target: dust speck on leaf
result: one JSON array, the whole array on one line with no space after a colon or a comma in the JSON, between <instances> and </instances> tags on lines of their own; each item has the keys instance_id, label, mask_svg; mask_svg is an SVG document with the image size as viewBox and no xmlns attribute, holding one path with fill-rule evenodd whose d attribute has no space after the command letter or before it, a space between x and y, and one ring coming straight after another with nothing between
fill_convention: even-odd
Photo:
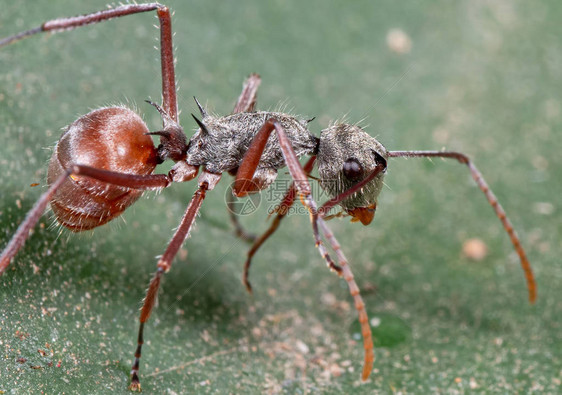
<instances>
[{"instance_id":1,"label":"dust speck on leaf","mask_svg":"<svg viewBox=\"0 0 562 395\"><path fill-rule=\"evenodd\" d=\"M412 43L411 39L403 30L395 28L390 30L387 34L386 40L388 45L389 49L396 53L403 54L409 53L412 47Z\"/></svg>"},{"instance_id":2,"label":"dust speck on leaf","mask_svg":"<svg viewBox=\"0 0 562 395\"><path fill-rule=\"evenodd\" d=\"M482 261L486 257L488 253L488 249L485 243L480 239L476 238L472 238L467 240L463 243L462 252L464 256L472 260L477 261Z\"/></svg>"}]
</instances>

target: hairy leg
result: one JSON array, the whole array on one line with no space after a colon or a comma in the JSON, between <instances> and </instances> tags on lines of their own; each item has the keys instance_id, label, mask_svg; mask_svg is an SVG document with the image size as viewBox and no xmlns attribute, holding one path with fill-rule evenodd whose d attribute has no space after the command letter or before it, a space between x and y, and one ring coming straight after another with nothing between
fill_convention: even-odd
<instances>
[{"instance_id":1,"label":"hairy leg","mask_svg":"<svg viewBox=\"0 0 562 395\"><path fill-rule=\"evenodd\" d=\"M248 292L252 294L252 287L249 278L249 272L252 260L253 257L258 250L273 233L277 230L282 220L287 214L290 208L293 204L295 200L297 191L294 183L292 183L275 211L275 216L270 226L261 236L256 239L247 254L247 259L244 266L243 282ZM307 175L312 171L316 157L312 156L304 166L304 170Z\"/></svg>"},{"instance_id":2,"label":"hairy leg","mask_svg":"<svg viewBox=\"0 0 562 395\"><path fill-rule=\"evenodd\" d=\"M80 27L113 19L134 14L152 11L156 10L159 18L160 25L160 29L162 85L163 107L166 112L174 121L178 121L173 49L172 40L171 15L168 8L158 3L148 3L144 4L129 4L103 10L89 14L72 17L59 18L47 21L40 26L5 38L0 40L0 47L5 46L27 37L44 32L56 32L70 30Z\"/></svg>"},{"instance_id":3,"label":"hairy leg","mask_svg":"<svg viewBox=\"0 0 562 395\"><path fill-rule=\"evenodd\" d=\"M114 185L143 190L165 188L172 182L168 175L161 174L145 175L137 175L118 173L102 170L80 165L73 165L52 184L49 188L39 199L33 207L28 213L25 219L20 225L0 256L0 274L2 274L12 259L24 244L29 235L30 230L34 227L43 213L55 193L70 176L86 176Z\"/></svg>"},{"instance_id":4,"label":"hairy leg","mask_svg":"<svg viewBox=\"0 0 562 395\"><path fill-rule=\"evenodd\" d=\"M259 75L255 73L253 73L245 80L242 91L233 110L233 114L238 113L254 111L257 103L257 91L261 83L261 79ZM244 229L240 223L239 218L234 207L234 204L237 198L231 193L227 191L227 201L226 201L230 219L235 229L236 236L250 243L255 242L256 236L244 230Z\"/></svg>"},{"instance_id":5,"label":"hairy leg","mask_svg":"<svg viewBox=\"0 0 562 395\"><path fill-rule=\"evenodd\" d=\"M204 171L199 178L199 187L194 194L178 227L167 247L164 253L157 263L157 270L150 283L141 311L139 329L138 333L137 348L134 355L135 356L131 372L131 383L128 389L141 391L141 387L138 374L141 354L144 341L144 324L149 318L153 309L160 284L162 274L167 272L171 267L173 260L184 241L188 236L197 215L208 190L212 190L216 185L222 176Z\"/></svg>"},{"instance_id":6,"label":"hairy leg","mask_svg":"<svg viewBox=\"0 0 562 395\"><path fill-rule=\"evenodd\" d=\"M235 189L238 185L238 192L244 194L244 190L246 177L253 175L268 138L272 131L276 131L282 152L296 189L306 207L309 209L316 247L331 269L335 271L346 280L351 294L354 299L356 308L359 314L364 342L364 363L362 375L362 380L367 380L373 367L374 357L372 335L365 307L347 260L341 251L341 248L336 239L318 213L318 207L311 194L311 189L306 174L297 157L292 147L290 140L280 124L275 119L268 119L253 140L240 167L236 180ZM319 226L337 254L339 266L335 264L329 255L320 237Z\"/></svg>"}]
</instances>

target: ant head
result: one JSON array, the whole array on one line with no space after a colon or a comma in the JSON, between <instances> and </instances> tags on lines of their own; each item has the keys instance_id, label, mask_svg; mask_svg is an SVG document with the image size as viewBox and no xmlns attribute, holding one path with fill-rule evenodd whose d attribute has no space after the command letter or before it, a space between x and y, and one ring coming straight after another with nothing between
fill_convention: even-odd
<instances>
[{"instance_id":1,"label":"ant head","mask_svg":"<svg viewBox=\"0 0 562 395\"><path fill-rule=\"evenodd\" d=\"M384 146L356 125L338 124L325 129L321 133L317 159L322 188L333 198L348 190L371 174L378 165L386 167L388 153ZM385 171L381 171L375 178L349 197L340 202L343 209L353 217L352 221L360 221L367 226L373 218L377 199L383 185L383 179Z\"/></svg>"}]
</instances>

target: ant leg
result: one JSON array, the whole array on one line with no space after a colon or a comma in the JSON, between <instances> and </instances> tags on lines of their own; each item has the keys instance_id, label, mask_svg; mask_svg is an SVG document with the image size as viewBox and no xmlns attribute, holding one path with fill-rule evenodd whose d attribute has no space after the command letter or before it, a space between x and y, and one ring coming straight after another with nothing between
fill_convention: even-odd
<instances>
[{"instance_id":1,"label":"ant leg","mask_svg":"<svg viewBox=\"0 0 562 395\"><path fill-rule=\"evenodd\" d=\"M282 219L286 216L290 208L294 203L297 192L293 182L292 183L280 203L275 210L276 215L268 229L258 238L254 242L247 254L247 259L244 266L243 278L243 282L247 290L251 294L252 292L252 287L248 278L252 259L257 251L270 236L276 231L280 224ZM304 166L304 170L307 175L312 171L316 156L312 156Z\"/></svg>"},{"instance_id":2,"label":"ant leg","mask_svg":"<svg viewBox=\"0 0 562 395\"><path fill-rule=\"evenodd\" d=\"M533 304L536 299L536 285L533 273L529 262L525 252L517 235L503 208L499 203L497 198L491 190L480 172L467 156L459 152L437 151L389 151L389 157L438 157L455 159L462 164L466 164L471 172L472 177L486 197L509 236L512 243L520 259L520 262L526 278L530 304Z\"/></svg>"},{"instance_id":3,"label":"ant leg","mask_svg":"<svg viewBox=\"0 0 562 395\"><path fill-rule=\"evenodd\" d=\"M322 218L318 216L318 209L316 204L311 195L310 185L287 136L282 127L279 123L274 121L273 126L275 127L283 154L291 175L295 181L296 188L303 199L311 214L311 220L317 234L319 224L325 237L330 243L338 258L339 267L338 274L345 279L349 287L350 293L354 300L355 307L358 312L362 331L364 350L364 364L362 374L362 381L367 380L372 370L374 361L374 355L372 334L365 305L360 295L360 291L348 262L336 238ZM322 252L322 245L318 237L316 244L324 258L331 261L326 251Z\"/></svg>"},{"instance_id":4,"label":"ant leg","mask_svg":"<svg viewBox=\"0 0 562 395\"><path fill-rule=\"evenodd\" d=\"M236 201L236 197L228 190L226 194L226 199L227 209L229 216L231 222L234 227L234 232L236 236L245 241L249 243L253 243L256 239L256 236L252 233L246 231L241 224L234 204Z\"/></svg>"},{"instance_id":5,"label":"ant leg","mask_svg":"<svg viewBox=\"0 0 562 395\"><path fill-rule=\"evenodd\" d=\"M0 40L0 47L5 46L21 39L43 32L55 32L73 29L79 27L129 15L156 10L160 21L160 28L162 84L163 107L173 120L178 121L178 117L175 80L173 49L172 42L171 17L170 12L168 8L158 3L148 3L144 4L129 4L84 15L65 18L59 18L47 21L40 26L5 38Z\"/></svg>"},{"instance_id":6,"label":"ant leg","mask_svg":"<svg viewBox=\"0 0 562 395\"><path fill-rule=\"evenodd\" d=\"M144 342L144 325L150 316L156 300L162 274L168 272L171 267L173 260L184 241L188 237L196 216L208 191L213 189L221 178L221 174L215 174L204 171L199 178L199 187L194 194L177 229L167 247L164 253L157 263L157 269L149 285L141 310L137 344L133 365L131 371L131 383L129 387L130 390L141 390L141 387L138 375L142 346Z\"/></svg>"},{"instance_id":7,"label":"ant leg","mask_svg":"<svg viewBox=\"0 0 562 395\"><path fill-rule=\"evenodd\" d=\"M233 110L232 114L240 113L245 112L254 112L257 101L257 91L261 82L261 77L256 73L252 73L246 80L243 85L243 88L241 93Z\"/></svg>"},{"instance_id":8,"label":"ant leg","mask_svg":"<svg viewBox=\"0 0 562 395\"><path fill-rule=\"evenodd\" d=\"M255 192L255 183L253 182L254 176L262 154L268 141L269 136L273 129L273 125L271 121L267 120L262 127L254 137L250 146L246 152L242 161L237 171L233 187L233 194L238 197L246 196L248 193Z\"/></svg>"},{"instance_id":9,"label":"ant leg","mask_svg":"<svg viewBox=\"0 0 562 395\"><path fill-rule=\"evenodd\" d=\"M24 244L29 235L30 230L34 227L57 190L61 187L66 179L70 176L83 176L90 177L109 184L140 190L164 188L168 186L172 181L168 175L161 174L143 175L126 174L97 169L91 167L80 165L73 165L62 174L39 199L27 215L25 219L20 225L0 256L0 273L1 275L9 264L11 260Z\"/></svg>"},{"instance_id":10,"label":"ant leg","mask_svg":"<svg viewBox=\"0 0 562 395\"><path fill-rule=\"evenodd\" d=\"M363 339L364 353L364 364L362 374L362 380L366 382L373 368L374 360L374 346L372 338L372 334L368 317L366 312L365 305L360 294L360 291L354 279L354 275L351 271L348 261L343 252L339 243L323 219L319 217L319 223L326 238L335 252L338 258L338 262L342 269L342 275L347 282L352 296L354 300L355 309L358 311Z\"/></svg>"},{"instance_id":11,"label":"ant leg","mask_svg":"<svg viewBox=\"0 0 562 395\"><path fill-rule=\"evenodd\" d=\"M355 306L359 314L359 320L361 324L364 343L364 365L362 375L362 380L367 380L373 367L374 357L372 335L364 303L347 260L341 251L341 247L323 220L318 214L317 204L312 198L310 185L306 174L299 161L292 147L291 142L280 124L273 119L269 119L260 130L252 142L240 167L240 171L244 170L242 177L253 174L270 133L275 129L284 158L290 173L294 181L294 185L302 200L310 212L315 242L319 252L326 261L331 269L335 271L346 280L351 294L354 299ZM337 254L339 266L333 262L322 242L319 232L319 225ZM243 178L239 180L238 173L236 181L240 181L239 186L244 187Z\"/></svg>"},{"instance_id":12,"label":"ant leg","mask_svg":"<svg viewBox=\"0 0 562 395\"><path fill-rule=\"evenodd\" d=\"M244 196L256 190L255 174L259 161L269 137L271 133L274 129L281 130L284 137L287 137L281 126L273 119L268 119L255 136L242 161L237 172L233 188L233 193L237 196ZM296 165L285 158L289 170L293 179L293 184L297 190L302 195L307 195L300 190L307 188L310 196L310 186L308 182L307 177L296 157ZM313 227L313 231L316 243L331 270L341 273L341 269L329 258L322 244L317 225L318 213L314 202L315 209L310 213L316 218L312 221ZM289 141L288 146L294 154ZM284 149L282 154L286 155ZM280 145L283 150L283 145Z\"/></svg>"},{"instance_id":13,"label":"ant leg","mask_svg":"<svg viewBox=\"0 0 562 395\"><path fill-rule=\"evenodd\" d=\"M258 88L261 83L261 79L259 75L253 72L244 82L242 91L239 97L232 113L253 112L257 102L257 92ZM239 221L234 205L236 197L231 193L227 192L227 206L230 220L234 227L236 236L250 243L255 242L256 236L244 230Z\"/></svg>"}]
</instances>

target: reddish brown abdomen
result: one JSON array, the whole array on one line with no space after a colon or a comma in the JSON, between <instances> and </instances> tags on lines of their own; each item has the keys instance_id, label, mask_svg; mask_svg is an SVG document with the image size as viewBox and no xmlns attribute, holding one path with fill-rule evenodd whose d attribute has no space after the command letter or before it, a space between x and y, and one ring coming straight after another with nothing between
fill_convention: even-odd
<instances>
[{"instance_id":1,"label":"reddish brown abdomen","mask_svg":"<svg viewBox=\"0 0 562 395\"><path fill-rule=\"evenodd\" d=\"M50 185L71 165L78 164L121 173L146 175L152 173L157 163L157 154L150 136L146 135L149 131L140 117L131 110L120 107L112 107L95 110L81 117L69 126L58 142L49 163L48 184ZM50 203L59 223L75 232L91 229L104 224L118 216L141 196L142 191L111 185L88 177L78 176L71 176L56 193Z\"/></svg>"}]
</instances>

